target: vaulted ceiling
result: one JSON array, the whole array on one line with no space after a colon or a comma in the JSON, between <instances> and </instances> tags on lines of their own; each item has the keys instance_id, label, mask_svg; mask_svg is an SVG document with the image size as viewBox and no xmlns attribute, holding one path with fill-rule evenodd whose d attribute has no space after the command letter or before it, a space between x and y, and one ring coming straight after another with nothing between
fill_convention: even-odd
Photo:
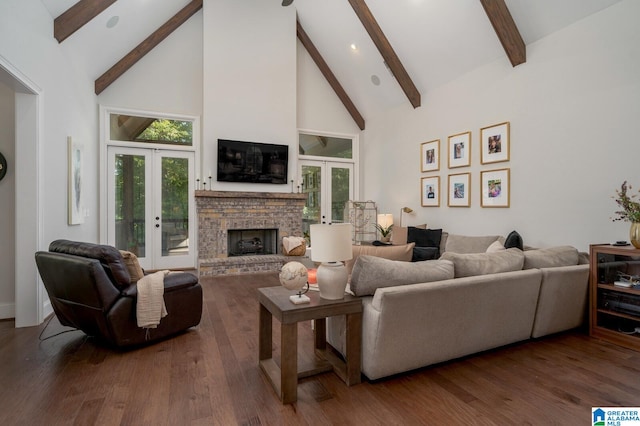
<instances>
[{"instance_id":1,"label":"vaulted ceiling","mask_svg":"<svg viewBox=\"0 0 640 426\"><path fill-rule=\"evenodd\" d=\"M344 93L338 94L360 128L364 127L364 117L373 112L404 103L416 107L428 100L430 90L489 62L503 59L510 67L526 61L524 49L519 47L518 35L526 46L621 0L316 0L295 0L288 7L295 8L298 16L298 37L311 54L314 49ZM100 92L132 64L133 57L142 55L201 8L202 0L41 0L56 21L55 35L69 55L96 81L96 92ZM68 21L74 6L82 13L70 18L88 22L76 29ZM275 7L281 7L281 0L261 0L273 2Z\"/></svg>"}]
</instances>

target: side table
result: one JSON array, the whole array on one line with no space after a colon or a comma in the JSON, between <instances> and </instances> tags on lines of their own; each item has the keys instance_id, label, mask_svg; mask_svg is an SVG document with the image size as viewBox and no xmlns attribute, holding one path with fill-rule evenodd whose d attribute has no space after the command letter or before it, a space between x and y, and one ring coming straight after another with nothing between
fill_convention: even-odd
<instances>
[{"instance_id":1,"label":"side table","mask_svg":"<svg viewBox=\"0 0 640 426\"><path fill-rule=\"evenodd\" d=\"M333 371L349 386L361 383L361 370L362 301L358 298L347 294L342 300L328 300L320 298L317 292L306 293L312 301L307 304L294 305L288 298L293 293L283 287L258 288L258 296L260 305L259 326L259 364L283 403L294 403L297 399L297 389L298 379L329 371ZM297 330L299 321L315 320L314 337L316 362L313 368L298 372L297 346ZM345 362L337 355L337 351L326 341L326 318L337 315L346 315L346 347ZM281 325L281 361L279 367L272 357L272 317L278 319Z\"/></svg>"}]
</instances>

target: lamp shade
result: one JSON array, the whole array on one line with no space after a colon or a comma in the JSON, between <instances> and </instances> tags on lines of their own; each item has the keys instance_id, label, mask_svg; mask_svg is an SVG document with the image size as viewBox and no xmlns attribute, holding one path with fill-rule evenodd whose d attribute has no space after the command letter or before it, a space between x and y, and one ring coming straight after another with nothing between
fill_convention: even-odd
<instances>
[{"instance_id":1,"label":"lamp shade","mask_svg":"<svg viewBox=\"0 0 640 426\"><path fill-rule=\"evenodd\" d=\"M393 225L393 215L391 214L379 214L378 213L377 218L378 225L382 228L386 229Z\"/></svg>"},{"instance_id":2,"label":"lamp shade","mask_svg":"<svg viewBox=\"0 0 640 426\"><path fill-rule=\"evenodd\" d=\"M352 258L352 233L351 224L347 223L342 223L338 224L314 224L310 225L310 238L312 246L311 253L311 259L316 262L332 262L348 260Z\"/></svg>"}]
</instances>

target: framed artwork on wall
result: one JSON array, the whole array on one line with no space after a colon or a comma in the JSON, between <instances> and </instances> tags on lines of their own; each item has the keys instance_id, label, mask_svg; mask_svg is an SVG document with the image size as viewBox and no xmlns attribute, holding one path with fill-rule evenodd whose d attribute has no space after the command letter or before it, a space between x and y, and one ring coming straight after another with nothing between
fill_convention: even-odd
<instances>
[{"instance_id":1,"label":"framed artwork on wall","mask_svg":"<svg viewBox=\"0 0 640 426\"><path fill-rule=\"evenodd\" d=\"M448 176L448 207L470 207L471 173L461 173L459 174L453 174Z\"/></svg>"},{"instance_id":2,"label":"framed artwork on wall","mask_svg":"<svg viewBox=\"0 0 640 426\"><path fill-rule=\"evenodd\" d=\"M440 143L440 139L432 141L421 143L421 171L424 172L436 171L439 170L440 158L439 151Z\"/></svg>"},{"instance_id":3,"label":"framed artwork on wall","mask_svg":"<svg viewBox=\"0 0 640 426\"><path fill-rule=\"evenodd\" d=\"M423 207L438 207L440 203L440 176L435 176L433 177L425 177L421 178L421 203Z\"/></svg>"},{"instance_id":4,"label":"framed artwork on wall","mask_svg":"<svg viewBox=\"0 0 640 426\"><path fill-rule=\"evenodd\" d=\"M470 166L471 145L471 131L453 135L448 137L448 167L451 168Z\"/></svg>"},{"instance_id":5,"label":"framed artwork on wall","mask_svg":"<svg viewBox=\"0 0 640 426\"><path fill-rule=\"evenodd\" d=\"M510 205L510 171L509 167L504 169L500 169L484 171L481 172L481 207L504 207L508 208Z\"/></svg>"},{"instance_id":6,"label":"framed artwork on wall","mask_svg":"<svg viewBox=\"0 0 640 426\"><path fill-rule=\"evenodd\" d=\"M68 225L75 225L84 223L83 194L83 184L82 180L83 158L84 151L82 145L72 140L72 138L68 136Z\"/></svg>"},{"instance_id":7,"label":"framed artwork on wall","mask_svg":"<svg viewBox=\"0 0 640 426\"><path fill-rule=\"evenodd\" d=\"M510 123L507 122L502 123L482 128L480 131L481 145L481 163L483 164L509 161L510 153Z\"/></svg>"}]
</instances>

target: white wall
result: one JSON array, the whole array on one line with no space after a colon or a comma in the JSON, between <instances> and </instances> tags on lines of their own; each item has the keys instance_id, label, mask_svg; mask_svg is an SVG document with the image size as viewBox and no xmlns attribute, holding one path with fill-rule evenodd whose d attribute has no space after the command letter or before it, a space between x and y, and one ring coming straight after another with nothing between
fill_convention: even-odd
<instances>
[{"instance_id":1,"label":"white wall","mask_svg":"<svg viewBox=\"0 0 640 426\"><path fill-rule=\"evenodd\" d=\"M283 8L278 1L248 0L239 2L234 0L204 0L203 36L204 40L203 72L203 172L206 178L210 170L215 176L218 138L289 145L289 178L295 180L297 143L296 124L296 20L294 8ZM213 181L215 190L290 192L291 186L266 184L252 185Z\"/></svg>"},{"instance_id":2,"label":"white wall","mask_svg":"<svg viewBox=\"0 0 640 426\"><path fill-rule=\"evenodd\" d=\"M470 73L448 84L423 94L423 107L413 110L407 105L386 112L375 119L370 119L364 158L366 182L365 197L378 201L380 209L397 214L402 206L414 207L416 215L405 215L404 224L428 223L430 227L462 234L506 234L514 228L520 232L526 244L541 246L572 244L585 251L589 244L628 239L629 224L610 221L617 206L611 197L625 178L640 189L639 157L640 77L640 28L635 20L640 14L640 1L626 0L528 46L526 63L515 68L511 67L506 57ZM511 160L507 162L480 166L479 128L509 120L511 127ZM511 168L511 208L480 208L480 171L504 167ZM446 161L448 136L465 131L472 131L472 167L448 170ZM471 208L448 208L446 194L448 173L472 172ZM419 157L420 142L441 138L441 166L439 172L420 174ZM439 207L420 207L420 177L440 175L442 199ZM379 173L392 169L395 173Z\"/></svg>"},{"instance_id":3,"label":"white wall","mask_svg":"<svg viewBox=\"0 0 640 426\"><path fill-rule=\"evenodd\" d=\"M93 241L97 240L97 175L91 172L97 165L97 110L92 81L75 69L53 36L53 20L39 0L5 0L0 3L0 56L4 64L8 65L40 90L37 104L40 124L37 147L20 147L22 152L35 152L40 160L39 169L17 171L20 175L37 176L40 184L37 203L40 219L28 224L28 229L16 229L17 241L21 241L27 231L38 236L37 246L41 249L46 248L51 240L61 237L80 240ZM84 204L90 212L83 225L71 227L67 225L67 136L71 136L85 144L85 151L87 168L83 176L86 190ZM43 301L37 296L35 263L29 260L32 269L23 269L23 259L33 259L33 249L15 255L21 260L20 266L16 271L16 292ZM21 303L17 301L16 312L16 326L35 324L42 306L37 306L33 300L27 300L28 312L20 313ZM17 203L16 217L34 216L32 203ZM13 246L3 244L0 248L0 258L14 250ZM17 244L19 250L23 247L32 248L32 244ZM21 205L29 206L29 211L21 211ZM22 195L17 192L17 199L21 200ZM30 197L34 194L24 194Z\"/></svg>"},{"instance_id":4,"label":"white wall","mask_svg":"<svg viewBox=\"0 0 640 426\"><path fill-rule=\"evenodd\" d=\"M185 115L202 116L202 76L203 72L202 55L203 50L202 27L202 10L194 15L113 83L98 96L98 102L102 105L115 107Z\"/></svg>"},{"instance_id":5,"label":"white wall","mask_svg":"<svg viewBox=\"0 0 640 426\"><path fill-rule=\"evenodd\" d=\"M8 162L7 173L0 183L0 214L0 240L3 246L10 247L15 247L15 174L13 169L15 165L15 148L14 144L15 136L14 120L15 116L15 93L13 89L0 82L0 151ZM15 314L14 308L15 296L15 252L8 250L0 258L0 307L0 319L7 318L13 318Z\"/></svg>"}]
</instances>

